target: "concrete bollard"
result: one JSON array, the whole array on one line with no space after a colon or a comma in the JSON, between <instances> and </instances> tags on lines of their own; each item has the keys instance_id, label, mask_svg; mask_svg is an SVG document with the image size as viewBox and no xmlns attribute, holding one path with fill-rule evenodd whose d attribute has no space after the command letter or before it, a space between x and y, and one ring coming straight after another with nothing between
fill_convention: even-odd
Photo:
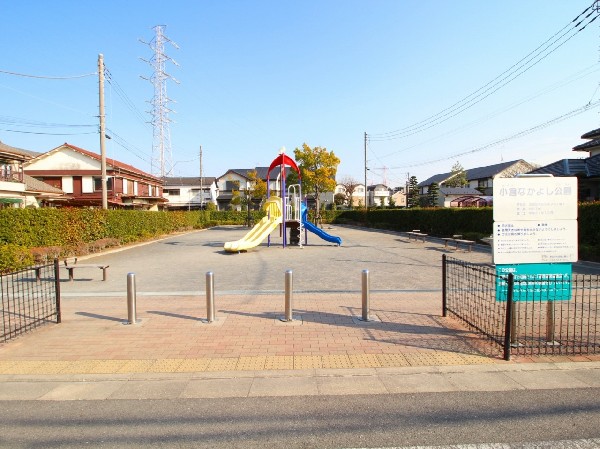
<instances>
[{"instance_id":1,"label":"concrete bollard","mask_svg":"<svg viewBox=\"0 0 600 449\"><path fill-rule=\"evenodd\" d=\"M369 315L370 311L370 287L369 270L364 269L366 270L362 270L362 321L370 321Z\"/></svg>"},{"instance_id":2,"label":"concrete bollard","mask_svg":"<svg viewBox=\"0 0 600 449\"><path fill-rule=\"evenodd\" d=\"M128 320L126 324L136 324L136 288L135 273L127 273L127 300Z\"/></svg>"}]
</instances>

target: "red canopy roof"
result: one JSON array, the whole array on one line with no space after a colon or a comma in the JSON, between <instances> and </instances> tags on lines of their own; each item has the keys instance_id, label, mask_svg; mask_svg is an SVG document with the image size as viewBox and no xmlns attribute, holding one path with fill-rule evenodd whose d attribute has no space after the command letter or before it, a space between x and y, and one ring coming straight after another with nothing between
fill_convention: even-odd
<instances>
[{"instance_id":1,"label":"red canopy roof","mask_svg":"<svg viewBox=\"0 0 600 449\"><path fill-rule=\"evenodd\" d=\"M288 156L283 153L274 159L269 168L267 174L267 179L269 179L270 173L272 169L278 166L283 166L287 165L294 169L298 174L300 179L301 175L300 171L294 160Z\"/></svg>"}]
</instances>

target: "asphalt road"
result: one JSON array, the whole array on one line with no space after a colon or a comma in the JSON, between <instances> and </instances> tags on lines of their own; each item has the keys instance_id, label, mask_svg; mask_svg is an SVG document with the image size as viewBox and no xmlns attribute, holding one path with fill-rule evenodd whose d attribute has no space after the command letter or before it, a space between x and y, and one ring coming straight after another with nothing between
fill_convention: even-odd
<instances>
[{"instance_id":1,"label":"asphalt road","mask_svg":"<svg viewBox=\"0 0 600 449\"><path fill-rule=\"evenodd\" d=\"M0 447L7 448L101 447L256 448L354 448L449 444L552 441L600 438L600 388L586 389L510 391L506 392L463 392L365 396L361 395L344 396L170 400L40 401L19 401L1 402Z\"/></svg>"}]
</instances>

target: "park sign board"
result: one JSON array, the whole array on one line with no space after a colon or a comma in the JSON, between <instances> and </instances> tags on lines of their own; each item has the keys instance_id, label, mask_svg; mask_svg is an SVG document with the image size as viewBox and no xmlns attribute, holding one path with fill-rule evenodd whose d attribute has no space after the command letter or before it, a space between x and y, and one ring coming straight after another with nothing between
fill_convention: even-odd
<instances>
[{"instance_id":1,"label":"park sign board","mask_svg":"<svg viewBox=\"0 0 600 449\"><path fill-rule=\"evenodd\" d=\"M496 301L506 301L508 296L508 275L513 274L514 280L513 297L513 301L563 301L571 299L571 290L572 268L571 263L557 263L553 264L510 264L496 265Z\"/></svg>"},{"instance_id":2,"label":"park sign board","mask_svg":"<svg viewBox=\"0 0 600 449\"><path fill-rule=\"evenodd\" d=\"M494 180L494 196L493 215L494 221L504 221L573 220L577 220L577 178L573 177L518 177L516 178L498 178Z\"/></svg>"},{"instance_id":3,"label":"park sign board","mask_svg":"<svg viewBox=\"0 0 600 449\"><path fill-rule=\"evenodd\" d=\"M552 263L575 262L578 258L577 223L577 178L573 177L562 178L546 177L519 177L515 178L499 178L494 180L494 216L493 247L494 263L499 264L532 263Z\"/></svg>"},{"instance_id":4,"label":"park sign board","mask_svg":"<svg viewBox=\"0 0 600 449\"><path fill-rule=\"evenodd\" d=\"M524 221L494 222L494 235L493 239L494 263L499 264L530 263L543 263L576 262L578 257L577 220L541 220L539 221Z\"/></svg>"}]
</instances>

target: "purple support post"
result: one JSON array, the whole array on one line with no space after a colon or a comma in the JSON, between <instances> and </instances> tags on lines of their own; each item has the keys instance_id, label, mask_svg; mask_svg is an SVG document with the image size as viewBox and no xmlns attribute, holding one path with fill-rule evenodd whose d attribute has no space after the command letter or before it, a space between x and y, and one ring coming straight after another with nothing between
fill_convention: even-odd
<instances>
[{"instance_id":1,"label":"purple support post","mask_svg":"<svg viewBox=\"0 0 600 449\"><path fill-rule=\"evenodd\" d=\"M282 157L282 162L280 171L282 191L281 193L282 205L282 213L283 235L283 248L287 247L286 246L286 200L285 177L285 163Z\"/></svg>"}]
</instances>

